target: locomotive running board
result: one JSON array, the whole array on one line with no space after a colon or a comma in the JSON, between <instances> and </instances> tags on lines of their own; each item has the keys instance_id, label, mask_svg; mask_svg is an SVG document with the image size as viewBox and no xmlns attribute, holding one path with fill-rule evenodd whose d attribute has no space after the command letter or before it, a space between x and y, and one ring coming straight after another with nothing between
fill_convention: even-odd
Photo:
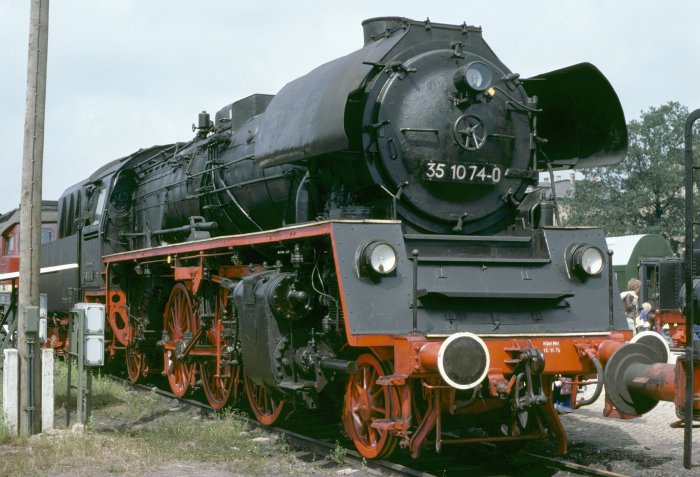
<instances>
[{"instance_id":1,"label":"locomotive running board","mask_svg":"<svg viewBox=\"0 0 700 477\"><path fill-rule=\"evenodd\" d=\"M607 336L612 333L609 331L596 332L580 331L582 332L562 333L518 333L496 334L484 334L480 333L478 337L485 338L527 338L550 337L573 337L582 338L597 336ZM426 338L445 338L451 336L451 334L427 334Z\"/></svg>"},{"instance_id":2,"label":"locomotive running board","mask_svg":"<svg viewBox=\"0 0 700 477\"><path fill-rule=\"evenodd\" d=\"M126 260L141 259L152 257L159 257L194 251L205 251L223 247L255 245L331 234L333 225L338 223L351 224L402 224L399 220L326 220L322 221L298 224L276 229L244 234L228 235L188 242L182 242L107 255L103 257L103 263L112 263Z\"/></svg>"}]
</instances>

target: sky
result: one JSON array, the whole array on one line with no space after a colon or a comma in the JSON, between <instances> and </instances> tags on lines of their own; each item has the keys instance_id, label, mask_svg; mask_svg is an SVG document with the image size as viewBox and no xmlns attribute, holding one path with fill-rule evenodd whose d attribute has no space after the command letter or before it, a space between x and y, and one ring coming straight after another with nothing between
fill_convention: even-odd
<instances>
[{"instance_id":1,"label":"sky","mask_svg":"<svg viewBox=\"0 0 700 477\"><path fill-rule=\"evenodd\" d=\"M147 146L190 140L198 112L205 110L213 114L225 105L254 93L274 94L290 81L324 63L362 47L362 20L379 16L399 16L442 23L482 26L485 40L508 67L525 78L585 61L593 63L605 74L618 93L627 121L638 118L641 112L675 100L693 110L700 107L700 27L700 2L675 0L575 0L441 0L353 0L235 1L207 0L54 0L50 5L45 138L43 166L43 199L56 200L67 187L80 181L103 164ZM26 91L29 0L0 0L0 214L19 205Z\"/></svg>"}]
</instances>

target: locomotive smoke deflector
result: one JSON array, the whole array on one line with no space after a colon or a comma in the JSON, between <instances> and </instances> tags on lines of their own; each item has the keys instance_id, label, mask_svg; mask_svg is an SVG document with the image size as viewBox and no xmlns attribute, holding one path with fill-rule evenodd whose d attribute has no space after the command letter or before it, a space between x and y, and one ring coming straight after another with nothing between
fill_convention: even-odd
<instances>
[{"instance_id":1,"label":"locomotive smoke deflector","mask_svg":"<svg viewBox=\"0 0 700 477\"><path fill-rule=\"evenodd\" d=\"M537 169L546 170L548 162L556 169L585 168L616 165L626 157L628 142L624 113L616 93L608 81L596 67L588 63L582 63L522 80L528 96L538 96L538 105L542 111L537 116L537 137L545 140L541 146L542 153L538 157Z\"/></svg>"}]
</instances>

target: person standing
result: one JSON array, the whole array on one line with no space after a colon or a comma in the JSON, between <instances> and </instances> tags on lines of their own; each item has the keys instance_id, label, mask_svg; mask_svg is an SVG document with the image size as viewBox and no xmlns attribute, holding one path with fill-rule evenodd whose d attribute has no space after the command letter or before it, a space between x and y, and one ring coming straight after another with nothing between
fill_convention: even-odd
<instances>
[{"instance_id":1,"label":"person standing","mask_svg":"<svg viewBox=\"0 0 700 477\"><path fill-rule=\"evenodd\" d=\"M633 278L628 281L628 290L620 293L620 298L622 299L625 310L625 314L627 318L629 328L634 331L636 330L636 319L638 316L638 294L641 288L641 281L635 278Z\"/></svg>"}]
</instances>

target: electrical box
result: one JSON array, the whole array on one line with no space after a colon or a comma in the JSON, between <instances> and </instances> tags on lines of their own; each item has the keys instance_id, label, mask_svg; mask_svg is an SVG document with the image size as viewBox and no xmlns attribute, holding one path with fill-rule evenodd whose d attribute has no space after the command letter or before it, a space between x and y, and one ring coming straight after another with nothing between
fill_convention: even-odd
<instances>
[{"instance_id":1,"label":"electrical box","mask_svg":"<svg viewBox=\"0 0 700 477\"><path fill-rule=\"evenodd\" d=\"M30 333L36 334L39 330L39 307L35 306L25 306L24 309L24 330L23 330L25 334Z\"/></svg>"},{"instance_id":2,"label":"electrical box","mask_svg":"<svg viewBox=\"0 0 700 477\"><path fill-rule=\"evenodd\" d=\"M79 355L83 360L84 366L94 367L104 365L104 341L105 319L105 307L103 304L91 303L76 303L71 311L73 320L70 341L70 353ZM80 342L82 349L77 349Z\"/></svg>"}]
</instances>

